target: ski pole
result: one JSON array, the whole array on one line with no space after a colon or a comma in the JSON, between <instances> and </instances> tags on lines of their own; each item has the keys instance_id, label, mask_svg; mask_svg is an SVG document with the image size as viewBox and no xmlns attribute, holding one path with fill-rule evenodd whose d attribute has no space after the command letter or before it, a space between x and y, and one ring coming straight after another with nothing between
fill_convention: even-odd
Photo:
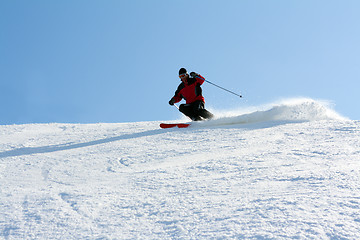
<instances>
[{"instance_id":1,"label":"ski pole","mask_svg":"<svg viewBox=\"0 0 360 240\"><path fill-rule=\"evenodd\" d=\"M219 88L231 93L235 95L240 97L241 99L242 97L242 96L229 90L215 84L207 80L204 80L207 82Z\"/></svg>"},{"instance_id":2,"label":"ski pole","mask_svg":"<svg viewBox=\"0 0 360 240\"><path fill-rule=\"evenodd\" d=\"M180 112L179 108L176 104L172 105L175 106Z\"/></svg>"}]
</instances>

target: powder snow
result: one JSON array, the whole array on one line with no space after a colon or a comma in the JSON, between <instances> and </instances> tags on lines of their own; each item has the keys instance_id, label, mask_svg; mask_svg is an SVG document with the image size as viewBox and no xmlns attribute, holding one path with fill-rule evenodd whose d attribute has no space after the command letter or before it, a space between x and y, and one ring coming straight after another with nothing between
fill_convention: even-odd
<instances>
[{"instance_id":1,"label":"powder snow","mask_svg":"<svg viewBox=\"0 0 360 240\"><path fill-rule=\"evenodd\" d=\"M194 123L187 129L159 129L159 122L79 124L33 124L0 126L0 239L360 239L360 122L341 117L322 102L309 99L296 99L251 109L227 112L214 112L217 118L209 121Z\"/></svg>"}]
</instances>

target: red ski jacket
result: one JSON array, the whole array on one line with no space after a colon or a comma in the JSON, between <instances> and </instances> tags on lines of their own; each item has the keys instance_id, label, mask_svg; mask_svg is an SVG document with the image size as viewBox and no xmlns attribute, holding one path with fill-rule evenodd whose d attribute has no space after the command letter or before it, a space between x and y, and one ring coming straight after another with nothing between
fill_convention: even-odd
<instances>
[{"instance_id":1,"label":"red ski jacket","mask_svg":"<svg viewBox=\"0 0 360 240\"><path fill-rule=\"evenodd\" d=\"M193 78L189 77L186 83L181 83L178 87L173 98L175 101L175 103L179 102L183 99L187 100L186 101L186 104L192 103L199 100L203 102L205 102L205 100L203 96L202 97L202 92L201 85L204 83L205 79L202 75L198 75Z\"/></svg>"}]
</instances>

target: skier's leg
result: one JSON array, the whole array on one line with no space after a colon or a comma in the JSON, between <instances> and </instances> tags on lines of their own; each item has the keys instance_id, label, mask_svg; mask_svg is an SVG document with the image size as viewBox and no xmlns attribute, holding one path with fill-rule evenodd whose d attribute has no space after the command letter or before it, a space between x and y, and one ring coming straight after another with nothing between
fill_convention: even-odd
<instances>
[{"instance_id":1,"label":"skier's leg","mask_svg":"<svg viewBox=\"0 0 360 240\"><path fill-rule=\"evenodd\" d=\"M205 119L212 119L214 116L212 113L205 109L202 109L200 112L200 116L204 118Z\"/></svg>"},{"instance_id":2,"label":"skier's leg","mask_svg":"<svg viewBox=\"0 0 360 240\"><path fill-rule=\"evenodd\" d=\"M196 104L196 109L195 111L197 116L200 117L204 118L205 119L210 119L214 117L215 116L204 108L204 102L200 101L197 101Z\"/></svg>"},{"instance_id":3,"label":"skier's leg","mask_svg":"<svg viewBox=\"0 0 360 240\"><path fill-rule=\"evenodd\" d=\"M183 113L185 115L192 119L194 119L195 116L194 115L193 107L192 104L181 104L179 107L179 111Z\"/></svg>"},{"instance_id":4,"label":"skier's leg","mask_svg":"<svg viewBox=\"0 0 360 240\"><path fill-rule=\"evenodd\" d=\"M204 103L201 101L195 101L193 104L192 102L193 117L194 115L193 120L195 121L199 121L203 120L202 115L201 117L201 112L203 108Z\"/></svg>"}]
</instances>

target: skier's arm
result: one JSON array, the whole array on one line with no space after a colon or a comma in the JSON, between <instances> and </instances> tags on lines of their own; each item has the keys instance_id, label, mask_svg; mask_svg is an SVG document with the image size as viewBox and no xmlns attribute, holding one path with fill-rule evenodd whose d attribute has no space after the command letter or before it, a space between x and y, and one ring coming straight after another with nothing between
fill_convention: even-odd
<instances>
[{"instance_id":1,"label":"skier's arm","mask_svg":"<svg viewBox=\"0 0 360 240\"><path fill-rule=\"evenodd\" d=\"M196 79L196 83L197 82L201 85L205 82L205 78L199 74L194 72L192 72L191 71L190 76Z\"/></svg>"},{"instance_id":2,"label":"skier's arm","mask_svg":"<svg viewBox=\"0 0 360 240\"><path fill-rule=\"evenodd\" d=\"M183 84L180 84L174 95L169 102L170 105L174 105L172 104L177 103L181 101L183 97L182 96L180 92L183 87Z\"/></svg>"},{"instance_id":3,"label":"skier's arm","mask_svg":"<svg viewBox=\"0 0 360 240\"><path fill-rule=\"evenodd\" d=\"M174 95L174 98L173 96L169 102L170 105L174 105L172 104L177 103L181 101L182 99L180 95L180 97L176 95Z\"/></svg>"}]
</instances>

